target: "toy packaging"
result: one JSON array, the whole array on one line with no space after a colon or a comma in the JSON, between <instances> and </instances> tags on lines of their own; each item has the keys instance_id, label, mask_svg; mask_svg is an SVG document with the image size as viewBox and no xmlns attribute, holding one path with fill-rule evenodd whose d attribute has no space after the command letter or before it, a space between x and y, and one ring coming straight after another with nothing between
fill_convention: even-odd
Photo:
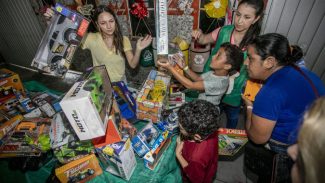
<instances>
[{"instance_id":1,"label":"toy packaging","mask_svg":"<svg viewBox=\"0 0 325 183\"><path fill-rule=\"evenodd\" d=\"M33 156L39 156L43 152L45 152L50 149L50 143L49 132L51 121L47 118L34 118L32 119L25 119L18 124L13 131L2 140L3 144L0 148L0 157L3 158L10 157Z\"/></svg>"},{"instance_id":2,"label":"toy packaging","mask_svg":"<svg viewBox=\"0 0 325 183\"><path fill-rule=\"evenodd\" d=\"M47 93L41 93L33 98L32 100L40 109L46 116L51 117L56 113L56 112L51 104L52 104L55 99L55 98L51 96Z\"/></svg>"},{"instance_id":3,"label":"toy packaging","mask_svg":"<svg viewBox=\"0 0 325 183\"><path fill-rule=\"evenodd\" d=\"M118 81L120 82L113 82L112 84L114 91L113 90L115 100L117 101L120 111L123 117L127 119L132 119L136 118L136 102L128 88L123 81Z\"/></svg>"},{"instance_id":4,"label":"toy packaging","mask_svg":"<svg viewBox=\"0 0 325 183\"><path fill-rule=\"evenodd\" d=\"M56 13L52 18L50 23L45 32L38 49L36 55L32 61L31 66L35 67L48 73L55 76L61 77L66 73L69 68L71 61L76 50L86 33L90 21L76 12L72 11L58 3L55 6Z\"/></svg>"},{"instance_id":5,"label":"toy packaging","mask_svg":"<svg viewBox=\"0 0 325 183\"><path fill-rule=\"evenodd\" d=\"M95 67L84 81L76 82L73 86L68 92L65 96L60 103L62 109L74 130L80 140L86 140L106 135L105 134L106 130L111 108L113 103L113 97L112 88L109 77L106 70L106 67L103 65Z\"/></svg>"},{"instance_id":6,"label":"toy packaging","mask_svg":"<svg viewBox=\"0 0 325 183\"><path fill-rule=\"evenodd\" d=\"M256 82L249 80L247 80L244 93L243 95L251 101L254 101L255 99L255 97L261 88L262 86L261 82Z\"/></svg>"},{"instance_id":7,"label":"toy packaging","mask_svg":"<svg viewBox=\"0 0 325 183\"><path fill-rule=\"evenodd\" d=\"M220 159L227 159L231 160L234 159L240 155L240 152L245 145L248 141L248 138L245 130L233 129L221 128L218 130L219 136L218 134L219 142L219 155Z\"/></svg>"},{"instance_id":8,"label":"toy packaging","mask_svg":"<svg viewBox=\"0 0 325 183\"><path fill-rule=\"evenodd\" d=\"M50 134L51 144L51 148L54 149L61 146L72 142L73 141L78 141L78 139L73 130L69 122L66 118L63 112L58 112L60 113L57 113L53 116L51 126L49 136Z\"/></svg>"},{"instance_id":9,"label":"toy packaging","mask_svg":"<svg viewBox=\"0 0 325 183\"><path fill-rule=\"evenodd\" d=\"M171 77L170 76L163 73L155 70L151 70L147 79L144 83L139 93L138 93L136 101L137 101L137 118L140 119L144 120L148 120L155 123L159 121L161 118L161 113L166 105L169 88L170 82Z\"/></svg>"},{"instance_id":10,"label":"toy packaging","mask_svg":"<svg viewBox=\"0 0 325 183\"><path fill-rule=\"evenodd\" d=\"M93 153L90 155L85 157L71 162L63 166L56 169L55 168L55 173L57 177L62 183L73 182L78 182L83 183L101 174L102 174L102 170L96 157Z\"/></svg>"},{"instance_id":11,"label":"toy packaging","mask_svg":"<svg viewBox=\"0 0 325 183\"><path fill-rule=\"evenodd\" d=\"M146 153L150 151L150 150L153 146L160 133L158 129L152 124L154 123L149 122L144 128L139 131L137 135L131 139L133 150L137 153L139 157L143 157Z\"/></svg>"},{"instance_id":12,"label":"toy packaging","mask_svg":"<svg viewBox=\"0 0 325 183\"><path fill-rule=\"evenodd\" d=\"M131 145L130 139L125 140L127 141L122 141L112 144L97 148L96 149L97 153L98 151L99 158L104 168L104 170L109 172L126 180L129 180L131 176L137 165L135 156L132 148Z\"/></svg>"},{"instance_id":13,"label":"toy packaging","mask_svg":"<svg viewBox=\"0 0 325 183\"><path fill-rule=\"evenodd\" d=\"M164 151L167 149L171 142L171 139L168 131L164 131L164 132L160 134L156 141L154 143L150 151L146 153L146 154L144 157L144 161L145 167L146 167L152 170L155 168L159 161Z\"/></svg>"},{"instance_id":14,"label":"toy packaging","mask_svg":"<svg viewBox=\"0 0 325 183\"><path fill-rule=\"evenodd\" d=\"M54 155L58 160L60 163L65 164L70 162L81 158L87 156L92 153L94 153L94 147L90 140L82 141L72 140L74 141L69 141L68 143L61 146L57 147L53 149Z\"/></svg>"},{"instance_id":15,"label":"toy packaging","mask_svg":"<svg viewBox=\"0 0 325 183\"><path fill-rule=\"evenodd\" d=\"M8 133L13 129L23 120L23 116L22 115L18 115L12 118L8 118L2 115L0 115L1 119L0 124L0 139L1 139Z\"/></svg>"},{"instance_id":16,"label":"toy packaging","mask_svg":"<svg viewBox=\"0 0 325 183\"><path fill-rule=\"evenodd\" d=\"M20 75L16 74L16 73L4 68L3 68L1 69L0 70L0 82L1 92L2 96L0 98L2 98L4 94L5 96L6 91L5 90L11 87L17 91L25 95L25 91L19 76Z\"/></svg>"}]
</instances>

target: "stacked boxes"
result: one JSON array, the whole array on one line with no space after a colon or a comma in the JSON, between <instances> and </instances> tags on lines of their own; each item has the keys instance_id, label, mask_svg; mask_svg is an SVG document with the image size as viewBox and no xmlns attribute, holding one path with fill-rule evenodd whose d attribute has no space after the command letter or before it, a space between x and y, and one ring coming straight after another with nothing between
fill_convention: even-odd
<instances>
[{"instance_id":1,"label":"stacked boxes","mask_svg":"<svg viewBox=\"0 0 325 183\"><path fill-rule=\"evenodd\" d=\"M31 66L35 67L48 73L55 76L63 76L67 71L71 63L72 58L75 52L86 32L89 24L89 20L78 14L57 3L55 9L57 12L53 17L49 26L48 26L46 31L39 46L38 50L31 64Z\"/></svg>"},{"instance_id":2,"label":"stacked boxes","mask_svg":"<svg viewBox=\"0 0 325 183\"><path fill-rule=\"evenodd\" d=\"M61 107L74 130L80 140L85 140L94 138L104 136L106 131L109 114L113 101L112 87L106 69L106 67L102 65L93 68L93 69L87 78L83 81L77 82L73 86L65 96L60 103Z\"/></svg>"},{"instance_id":3,"label":"stacked boxes","mask_svg":"<svg viewBox=\"0 0 325 183\"><path fill-rule=\"evenodd\" d=\"M161 118L161 112L163 111L163 107L166 105L169 88L170 82L171 77L161 72L154 70L152 70L149 74L149 75L147 79L144 83L140 92L139 92L136 100L137 104L137 117L138 119L147 120L151 121L155 123L159 121Z\"/></svg>"}]
</instances>

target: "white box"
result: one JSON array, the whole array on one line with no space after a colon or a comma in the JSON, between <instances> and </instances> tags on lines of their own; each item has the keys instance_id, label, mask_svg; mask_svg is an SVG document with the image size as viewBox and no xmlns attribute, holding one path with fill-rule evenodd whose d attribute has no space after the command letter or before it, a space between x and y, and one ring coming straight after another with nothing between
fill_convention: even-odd
<instances>
[{"instance_id":1,"label":"white box","mask_svg":"<svg viewBox=\"0 0 325 183\"><path fill-rule=\"evenodd\" d=\"M86 140L102 136L104 136L107 128L107 123L112 104L112 100L113 96L112 91L112 87L105 66L94 67L93 71L89 75L86 80L75 83L65 96L60 103L62 109L74 130L80 140Z\"/></svg>"},{"instance_id":2,"label":"white box","mask_svg":"<svg viewBox=\"0 0 325 183\"><path fill-rule=\"evenodd\" d=\"M137 164L133 150L131 147L131 143L129 138L126 142L122 141L105 146L96 149L99 155L100 160L104 166L105 170L113 174L121 177L126 180L129 180Z\"/></svg>"}]
</instances>

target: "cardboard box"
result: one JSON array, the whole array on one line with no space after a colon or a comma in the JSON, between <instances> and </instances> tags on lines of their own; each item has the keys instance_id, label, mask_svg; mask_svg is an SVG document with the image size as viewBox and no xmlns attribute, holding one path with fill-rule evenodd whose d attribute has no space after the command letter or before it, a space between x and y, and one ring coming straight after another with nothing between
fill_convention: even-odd
<instances>
[{"instance_id":1,"label":"cardboard box","mask_svg":"<svg viewBox=\"0 0 325 183\"><path fill-rule=\"evenodd\" d=\"M82 183L87 181L101 174L102 174L102 170L99 165L98 161L95 155L91 153L91 155L85 157L74 161L56 169L55 168L55 173L57 177L62 183L71 182L78 182Z\"/></svg>"},{"instance_id":2,"label":"cardboard box","mask_svg":"<svg viewBox=\"0 0 325 183\"><path fill-rule=\"evenodd\" d=\"M139 156L139 157L143 157L145 154L151 150L153 146L160 134L159 130L152 124L154 123L149 122L144 128L139 131L137 135L131 139L132 143L132 146L134 150Z\"/></svg>"},{"instance_id":3,"label":"cardboard box","mask_svg":"<svg viewBox=\"0 0 325 183\"><path fill-rule=\"evenodd\" d=\"M25 91L22 83L18 74L5 68L1 68L3 69L0 69L0 86L3 94L5 91L3 90L6 90L11 87L13 88L17 91L25 95ZM0 97L1 99L3 96Z\"/></svg>"},{"instance_id":4,"label":"cardboard box","mask_svg":"<svg viewBox=\"0 0 325 183\"><path fill-rule=\"evenodd\" d=\"M112 87L105 66L98 66L93 68L86 80L75 83L65 96L60 103L62 109L74 130L80 140L85 140L103 136L105 135L108 121L113 100Z\"/></svg>"},{"instance_id":5,"label":"cardboard box","mask_svg":"<svg viewBox=\"0 0 325 183\"><path fill-rule=\"evenodd\" d=\"M260 82L256 82L249 80L247 80L244 93L243 95L248 99L251 101L254 101L255 99L255 97L259 91L262 87L262 83Z\"/></svg>"},{"instance_id":6,"label":"cardboard box","mask_svg":"<svg viewBox=\"0 0 325 183\"><path fill-rule=\"evenodd\" d=\"M0 139L1 139L8 133L16 127L20 122L21 120L22 122L23 117L22 115L18 115L14 117L8 120L7 121L4 117L0 122Z\"/></svg>"},{"instance_id":7,"label":"cardboard box","mask_svg":"<svg viewBox=\"0 0 325 183\"><path fill-rule=\"evenodd\" d=\"M74 54L76 50L83 38L87 31L88 26L90 21L81 15L57 3L55 6L56 13L52 18L49 26L48 26L42 39L36 54L31 64L31 66L35 67L48 73L52 75L61 77L67 72L69 68Z\"/></svg>"},{"instance_id":8,"label":"cardboard box","mask_svg":"<svg viewBox=\"0 0 325 183\"><path fill-rule=\"evenodd\" d=\"M159 121L161 117L161 113L166 105L170 82L171 77L170 76L158 71L154 70L152 70L149 74L148 78L147 78L137 96L137 117L138 119L147 120L151 121L155 123Z\"/></svg>"},{"instance_id":9,"label":"cardboard box","mask_svg":"<svg viewBox=\"0 0 325 183\"><path fill-rule=\"evenodd\" d=\"M163 153L169 146L171 142L171 138L168 131L164 131L166 132L161 133L153 145L150 151L146 153L146 154L144 157L144 161L145 167L146 167L152 170L155 168L159 161Z\"/></svg>"},{"instance_id":10,"label":"cardboard box","mask_svg":"<svg viewBox=\"0 0 325 183\"><path fill-rule=\"evenodd\" d=\"M228 160L232 160L239 156L241 151L245 145L248 141L248 138L245 130L233 129L221 128L220 127L218 131L219 135L218 134L219 141L219 159Z\"/></svg>"},{"instance_id":11,"label":"cardboard box","mask_svg":"<svg viewBox=\"0 0 325 183\"><path fill-rule=\"evenodd\" d=\"M104 170L109 172L126 180L129 180L136 167L137 164L135 156L132 148L131 145L130 139L125 140L127 141L122 141L112 144L98 148L95 149L98 153L101 162L104 168Z\"/></svg>"}]
</instances>

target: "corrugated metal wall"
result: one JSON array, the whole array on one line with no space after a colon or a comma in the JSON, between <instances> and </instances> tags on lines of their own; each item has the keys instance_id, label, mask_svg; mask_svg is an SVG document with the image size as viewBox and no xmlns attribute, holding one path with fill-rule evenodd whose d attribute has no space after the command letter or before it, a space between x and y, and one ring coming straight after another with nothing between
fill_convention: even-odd
<instances>
[{"instance_id":1,"label":"corrugated metal wall","mask_svg":"<svg viewBox=\"0 0 325 183\"><path fill-rule=\"evenodd\" d=\"M325 84L325 47L324 49L325 41L325 0L269 0L266 11L262 33L266 33L275 32L280 33L288 37L291 44L297 44L304 50L307 67L317 74L323 81Z\"/></svg>"},{"instance_id":2,"label":"corrugated metal wall","mask_svg":"<svg viewBox=\"0 0 325 183\"><path fill-rule=\"evenodd\" d=\"M0 51L4 58L5 58L6 62L22 66L29 67L35 54L43 34L43 31L31 6L29 0L0 0Z\"/></svg>"}]
</instances>

